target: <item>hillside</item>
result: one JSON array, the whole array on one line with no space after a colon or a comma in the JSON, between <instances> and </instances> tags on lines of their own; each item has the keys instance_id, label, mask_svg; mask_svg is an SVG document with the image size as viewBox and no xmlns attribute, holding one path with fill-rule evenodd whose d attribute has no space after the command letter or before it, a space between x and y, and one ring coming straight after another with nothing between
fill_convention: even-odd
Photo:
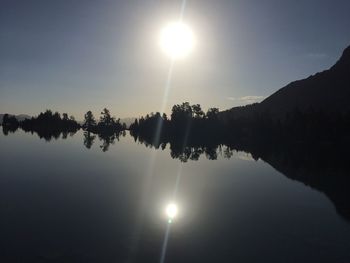
<instances>
[{"instance_id":1,"label":"hillside","mask_svg":"<svg viewBox=\"0 0 350 263\"><path fill-rule=\"evenodd\" d=\"M237 118L241 116L245 117L249 117L256 113L269 113L272 118L277 119L283 119L287 113L295 111L296 109L302 112L306 112L312 110L316 111L335 112L350 112L350 105L349 101L350 91L350 46L344 50L342 55L335 65L329 69L311 76L305 79L295 81L282 88L264 100L260 103L255 104L242 107L236 107L221 113L221 118L228 120Z\"/></svg>"}]
</instances>

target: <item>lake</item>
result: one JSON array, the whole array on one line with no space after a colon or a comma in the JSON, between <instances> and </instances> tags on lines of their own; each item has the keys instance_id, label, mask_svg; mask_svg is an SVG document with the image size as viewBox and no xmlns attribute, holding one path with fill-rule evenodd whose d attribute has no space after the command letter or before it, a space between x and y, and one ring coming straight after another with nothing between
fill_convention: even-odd
<instances>
[{"instance_id":1,"label":"lake","mask_svg":"<svg viewBox=\"0 0 350 263\"><path fill-rule=\"evenodd\" d=\"M327 169L318 161L297 152L292 157L267 152L262 159L247 152L231 150L228 154L225 145L215 149L215 153L205 149L183 162L172 153L168 144L158 149L143 144L127 134L116 139L114 144L96 138L86 141L81 130L74 135L47 141L34 134L17 131L6 136L0 133L0 156L1 160L0 177L0 262L240 262L328 262L341 263L350 262L350 229L348 195L349 184L347 164L340 168L327 164ZM165 213L167 203L176 203L179 213L170 223ZM331 152L324 152L321 157L328 161ZM329 173L324 175L326 169Z\"/></svg>"}]
</instances>

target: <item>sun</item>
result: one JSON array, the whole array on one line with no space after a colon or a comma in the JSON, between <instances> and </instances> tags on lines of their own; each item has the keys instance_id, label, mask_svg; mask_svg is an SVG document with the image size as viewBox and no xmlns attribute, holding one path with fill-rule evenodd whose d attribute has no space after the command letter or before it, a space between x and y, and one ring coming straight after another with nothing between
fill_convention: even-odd
<instances>
[{"instance_id":1,"label":"sun","mask_svg":"<svg viewBox=\"0 0 350 263\"><path fill-rule=\"evenodd\" d=\"M173 219L177 216L178 210L178 208L176 204L174 203L170 203L166 206L165 213L168 218L169 223L171 223Z\"/></svg>"},{"instance_id":2,"label":"sun","mask_svg":"<svg viewBox=\"0 0 350 263\"><path fill-rule=\"evenodd\" d=\"M167 24L161 31L160 38L160 45L163 51L169 56L173 59L180 59L184 58L190 54L193 49L195 43L194 38L192 31L189 26L181 22L175 22Z\"/></svg>"}]
</instances>

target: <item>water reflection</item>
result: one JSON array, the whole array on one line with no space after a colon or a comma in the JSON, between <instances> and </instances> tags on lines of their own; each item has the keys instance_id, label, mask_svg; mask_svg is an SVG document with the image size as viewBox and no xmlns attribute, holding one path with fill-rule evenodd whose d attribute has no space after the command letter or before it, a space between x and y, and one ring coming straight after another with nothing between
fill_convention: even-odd
<instances>
[{"instance_id":1,"label":"water reflection","mask_svg":"<svg viewBox=\"0 0 350 263\"><path fill-rule=\"evenodd\" d=\"M281 147L275 147L268 149L260 149L256 150L255 155L262 159L287 177L291 179L299 181L312 188L324 193L334 204L338 213L346 220L350 221L350 205L348 201L350 198L350 191L348 190L350 183L350 166L348 158L349 154L348 148L339 146L329 145L315 145L307 147L300 145L299 146Z\"/></svg>"},{"instance_id":2,"label":"water reflection","mask_svg":"<svg viewBox=\"0 0 350 263\"><path fill-rule=\"evenodd\" d=\"M68 130L63 130L43 129L34 129L36 130L30 129L24 129L22 130L26 133L36 134L40 139L44 139L45 141L49 142L53 140L58 140L59 138L63 139L67 139L69 135L70 137L74 136L77 133L78 129ZM18 127L16 127L2 126L3 135L8 136L10 132L11 133L15 133L18 129Z\"/></svg>"},{"instance_id":3,"label":"water reflection","mask_svg":"<svg viewBox=\"0 0 350 263\"><path fill-rule=\"evenodd\" d=\"M90 149L92 146L96 137L97 136L88 131L85 131L83 135L84 137L84 142L83 142L85 147L88 149Z\"/></svg>"},{"instance_id":4,"label":"water reflection","mask_svg":"<svg viewBox=\"0 0 350 263\"><path fill-rule=\"evenodd\" d=\"M211 142L199 144L192 144L189 142L185 145L181 142L176 141L168 142L169 143L164 142L159 144L153 144L143 140L139 138L134 138L135 140L149 148L153 148L165 150L169 144L170 152L170 156L174 159L178 159L184 163L190 161L198 161L202 155L209 160L216 160L220 157L227 159L229 159L236 153L243 150L241 146L234 145L216 144L211 143ZM259 156L252 156L253 160L258 160ZM244 148L247 154L249 154L249 149Z\"/></svg>"},{"instance_id":5,"label":"water reflection","mask_svg":"<svg viewBox=\"0 0 350 263\"><path fill-rule=\"evenodd\" d=\"M106 133L93 133L89 131L84 131L83 136L83 144L87 149L91 149L94 143L97 136L102 143L99 147L104 152L108 152L110 145L115 144L115 141L119 141L120 137L125 137L126 133L125 131ZM36 134L40 139L44 139L47 143L53 140L64 139L64 140L68 138L68 136L73 137L78 131L78 129L68 130L46 129L37 129L33 130L33 129L29 130L23 129L26 133ZM7 136L11 133L15 133L18 129L18 127L3 126L2 131L5 136Z\"/></svg>"},{"instance_id":6,"label":"water reflection","mask_svg":"<svg viewBox=\"0 0 350 263\"><path fill-rule=\"evenodd\" d=\"M288 141L285 145L263 144L253 144L246 142L227 145L211 143L207 143L189 142L185 145L180 141L163 142L159 144L153 144L144 140L137 138L139 142L147 147L151 147L164 150L169 143L171 157L182 162L193 161L198 161L201 156L205 156L208 160L215 160L219 157L230 159L236 152L246 152L245 159L249 158L256 161L260 159L264 161L289 178L295 180L299 181L312 188L324 193L334 204L338 213L346 220L350 221L350 205L348 201L350 198L350 191L347 190L350 183L350 164L348 160L349 152L347 145L326 144L314 144L310 145L302 144L289 144Z\"/></svg>"},{"instance_id":7,"label":"water reflection","mask_svg":"<svg viewBox=\"0 0 350 263\"><path fill-rule=\"evenodd\" d=\"M316 145L294 144L277 145L269 144L252 144L247 142L232 144L217 144L214 142L206 142L190 141L185 144L181 140L177 141L159 142L156 144L139 137L134 137L135 142L142 144L150 148L155 148L163 151L169 147L171 158L177 159L181 162L185 163L189 161L197 161L202 157L212 160L223 158L229 159L237 155L238 152L246 152L254 161L261 159L289 178L295 180L299 181L325 194L334 204L338 213L347 220L350 220L350 191L347 190L350 183L350 164L348 161L349 152L348 147L331 144L321 144ZM126 136L126 131L119 132L121 133L101 134L96 134L89 132L83 132L83 144L87 149L91 149L97 137L102 144L98 146L103 152L107 152L115 142ZM47 130L27 131L33 134L37 134L39 138L43 139L48 142L59 139L66 139L76 134L77 130L69 131L53 131ZM17 131L17 127L2 127L2 133L6 136Z\"/></svg>"},{"instance_id":8,"label":"water reflection","mask_svg":"<svg viewBox=\"0 0 350 263\"><path fill-rule=\"evenodd\" d=\"M18 126L2 126L2 131L5 136L6 136L10 133L14 133L18 130Z\"/></svg>"},{"instance_id":9,"label":"water reflection","mask_svg":"<svg viewBox=\"0 0 350 263\"><path fill-rule=\"evenodd\" d=\"M110 146L111 145L115 144L115 140L119 141L120 137L121 136L125 137L126 134L125 131L120 131L122 132L109 134L104 133L98 134L100 141L102 141L102 145L100 145L101 150L104 152L108 151Z\"/></svg>"},{"instance_id":10,"label":"water reflection","mask_svg":"<svg viewBox=\"0 0 350 263\"><path fill-rule=\"evenodd\" d=\"M347 262L350 233L349 225L338 217L331 204L323 195L311 190L311 187L326 195L334 204L339 215L349 220L349 166L347 149L330 145L290 145L224 144L192 142L163 142L155 145L127 136L123 134L108 134L78 133L73 137L67 131L58 137L74 143L38 143L37 135L31 137L20 132L15 135L0 138L0 153L3 163L1 175L1 191L3 200L0 244L8 253L0 256L2 262L19 262L23 259L13 260L18 254L27 255L26 262L158 262L161 257L167 262L257 262L266 255L270 262L282 262L287 254L290 262L323 262L332 262L331 258L337 254L336 262ZM178 205L178 212L172 224L166 221L175 215L174 208L165 209L170 202ZM160 149L150 151L146 146ZM13 165L13 160L24 165ZM295 180L310 186L306 188ZM27 238L22 242L24 232ZM149 163L152 157L152 170ZM99 153L105 149L106 153ZM324 251L322 255L316 253Z\"/></svg>"}]
</instances>

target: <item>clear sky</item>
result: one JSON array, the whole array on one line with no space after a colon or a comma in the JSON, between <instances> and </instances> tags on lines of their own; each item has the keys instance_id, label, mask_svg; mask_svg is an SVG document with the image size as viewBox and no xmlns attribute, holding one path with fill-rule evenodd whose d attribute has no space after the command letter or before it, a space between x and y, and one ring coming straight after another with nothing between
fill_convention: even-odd
<instances>
[{"instance_id":1,"label":"clear sky","mask_svg":"<svg viewBox=\"0 0 350 263\"><path fill-rule=\"evenodd\" d=\"M160 31L165 24L178 19L182 1L148 0L119 1L115 0L21 0L0 0L0 113L26 113L34 115L48 108L75 115L79 120L88 109L97 114L106 106L117 117L133 117L160 110L169 66L169 58L161 52L158 41ZM184 21L191 27L196 39L196 45L192 53L185 59L175 62L167 112L173 104L184 102L200 103L204 109L217 106L221 110L244 104L269 95L290 82L328 68L337 60L344 48L350 44L350 0L341 0L187 0Z\"/></svg>"}]
</instances>

